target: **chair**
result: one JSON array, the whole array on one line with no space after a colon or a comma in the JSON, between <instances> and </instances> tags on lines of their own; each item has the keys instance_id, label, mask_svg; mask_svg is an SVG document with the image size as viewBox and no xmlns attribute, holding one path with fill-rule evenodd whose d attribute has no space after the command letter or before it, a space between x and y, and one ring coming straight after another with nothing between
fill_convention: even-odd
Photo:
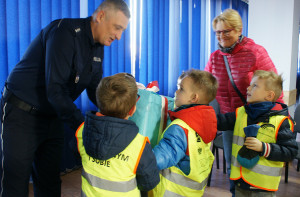
<instances>
[{"instance_id":1,"label":"chair","mask_svg":"<svg viewBox=\"0 0 300 197\"><path fill-rule=\"evenodd\" d=\"M294 128L294 132L297 132L298 135L300 135L299 132L300 134L300 105L298 104L295 110L294 116L295 124ZM297 171L299 171L300 165L300 142L297 142L298 146L298 153L296 157L294 158L298 160L297 167ZM288 172L289 162L285 162L285 183L288 183Z\"/></svg>"},{"instance_id":2,"label":"chair","mask_svg":"<svg viewBox=\"0 0 300 197\"><path fill-rule=\"evenodd\" d=\"M297 170L299 173L300 163L300 142L297 142L298 146L298 153L296 157L294 158L298 160L297 166ZM285 183L288 183L288 168L289 162L285 162ZM298 133L300 133L299 130Z\"/></svg>"},{"instance_id":3,"label":"chair","mask_svg":"<svg viewBox=\"0 0 300 197\"><path fill-rule=\"evenodd\" d=\"M214 140L213 141L212 153L215 155L216 165L217 163L217 169L219 169L219 149L223 149L223 173L226 174L226 164L224 150L223 142L222 133L218 133ZM213 165L207 182L207 186L210 186L211 177L212 175L213 167Z\"/></svg>"},{"instance_id":4,"label":"chair","mask_svg":"<svg viewBox=\"0 0 300 197\"><path fill-rule=\"evenodd\" d=\"M213 144L213 146L212 151L215 156L216 156L217 168L218 170L219 168L219 149L222 149L223 151L223 173L226 174L226 164L224 150L223 141L222 134L220 134L214 139Z\"/></svg>"},{"instance_id":5,"label":"chair","mask_svg":"<svg viewBox=\"0 0 300 197\"><path fill-rule=\"evenodd\" d=\"M219 149L223 149L223 173L226 174L226 164L224 150L223 142L222 133L217 133L217 134L214 140L213 141L212 153L215 155L216 159L215 159L217 163L217 169L219 169ZM220 107L216 99L213 100L213 101L208 104L211 106L212 106L216 113L216 115L220 113ZM208 186L210 186L211 177L213 168L213 165L209 176L208 178L207 185Z\"/></svg>"}]
</instances>

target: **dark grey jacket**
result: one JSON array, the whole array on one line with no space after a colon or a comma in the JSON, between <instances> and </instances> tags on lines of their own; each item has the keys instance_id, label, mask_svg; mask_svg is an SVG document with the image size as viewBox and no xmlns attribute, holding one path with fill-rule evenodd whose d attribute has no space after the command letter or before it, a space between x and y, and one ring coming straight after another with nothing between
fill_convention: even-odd
<instances>
[{"instance_id":1,"label":"dark grey jacket","mask_svg":"<svg viewBox=\"0 0 300 197\"><path fill-rule=\"evenodd\" d=\"M138 133L138 128L134 122L130 120L126 120L107 116L99 116L95 115L95 112L87 112L86 114L82 138L86 153L90 156L100 160L106 160L113 157L123 151L132 141ZM136 173L136 177L138 188L143 191L148 191L154 188L158 184L160 180L159 176L159 172L156 161L151 145L147 142L138 165Z\"/></svg>"},{"instance_id":2,"label":"dark grey jacket","mask_svg":"<svg viewBox=\"0 0 300 197\"><path fill-rule=\"evenodd\" d=\"M276 143L270 143L270 154L266 158L266 159L274 161L288 162L295 158L298 152L298 148L296 140L296 136L297 132L292 132L288 120L284 120L279 129ZM275 107L270 110L263 109L259 108L252 108L247 105L244 106L248 116L247 121L247 125L256 124L259 122L263 122L268 123L271 116L282 115L289 116L287 105L280 103L276 103ZM236 112L230 112L232 113L220 114L217 115L218 126L218 130L223 130L221 131L230 130L234 130L234 126L236 121ZM251 190L250 185L241 179L239 179L234 181L236 185L242 188L247 190ZM266 152L264 151L265 147L264 145L262 153ZM259 156L262 156L261 152ZM259 189L254 189L257 191ZM264 191L263 189L259 191Z\"/></svg>"},{"instance_id":3,"label":"dark grey jacket","mask_svg":"<svg viewBox=\"0 0 300 197\"><path fill-rule=\"evenodd\" d=\"M276 143L270 143L271 149L270 155L267 158L268 160L285 162L290 161L295 158L297 154L298 148L296 140L295 141L297 132L292 132L289 124L288 120L285 120L279 129ZM269 117L271 116L282 115L289 116L288 109L286 105L281 103L277 103L277 105L272 109L260 115L256 119L251 119L249 115L248 116L247 125L256 124L259 122L269 122ZM236 119L236 112L230 112L232 113L220 114L217 115L218 126L218 130L224 131L227 130L234 130L234 127ZM245 105L245 109L247 114L253 113L252 109Z\"/></svg>"}]
</instances>

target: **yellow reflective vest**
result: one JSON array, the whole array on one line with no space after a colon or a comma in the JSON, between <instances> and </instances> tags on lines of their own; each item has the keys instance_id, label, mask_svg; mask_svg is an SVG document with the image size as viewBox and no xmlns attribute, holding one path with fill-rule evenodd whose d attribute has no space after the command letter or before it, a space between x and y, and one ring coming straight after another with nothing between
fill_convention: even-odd
<instances>
[{"instance_id":1,"label":"yellow reflective vest","mask_svg":"<svg viewBox=\"0 0 300 197\"><path fill-rule=\"evenodd\" d=\"M140 192L137 187L136 176L136 170L138 165L145 146L147 141L149 142L148 138L138 134L130 144L120 153L112 158L105 160L100 160L92 157L87 154L83 145L82 136L84 125L83 123L76 132L77 141L78 149L82 159L82 187L81 196L86 197L92 197L105 196L110 197L114 196L131 197L140 196Z\"/></svg>"},{"instance_id":2,"label":"yellow reflective vest","mask_svg":"<svg viewBox=\"0 0 300 197\"><path fill-rule=\"evenodd\" d=\"M269 191L277 191L280 181L284 162L274 161L267 160L265 157L261 156L257 164L253 168L249 169L243 167L239 164L237 160L237 156L239 151L242 147L245 140L245 136L243 128L247 126L247 116L244 106L236 109L236 122L233 137L232 152L231 169L230 180L237 180L242 178L248 184L257 188ZM293 125L291 120L287 116L279 115L274 116L270 116L268 124L274 125L274 127L268 126L262 122L258 123L262 127L258 130L257 139L266 143L276 143L278 131L283 121L287 118L290 122L290 125Z\"/></svg>"},{"instance_id":3,"label":"yellow reflective vest","mask_svg":"<svg viewBox=\"0 0 300 197\"><path fill-rule=\"evenodd\" d=\"M160 171L160 177L161 181L153 190L153 196L155 197L182 196L187 196L191 197L196 196L198 197L203 195L205 186L206 186L208 177L210 173L214 157L210 149L211 143L205 144L199 135L190 127L183 121L179 119L175 119L168 127L174 124L176 124L188 130L188 145L190 160L190 171L189 175L185 175L180 169L174 166ZM164 132L161 137L162 139Z\"/></svg>"}]
</instances>

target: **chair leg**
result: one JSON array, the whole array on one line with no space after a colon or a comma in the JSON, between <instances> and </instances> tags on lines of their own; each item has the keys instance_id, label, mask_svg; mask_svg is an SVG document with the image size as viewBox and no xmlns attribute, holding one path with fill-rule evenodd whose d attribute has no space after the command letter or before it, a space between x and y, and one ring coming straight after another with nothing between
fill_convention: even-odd
<instances>
[{"instance_id":1,"label":"chair leg","mask_svg":"<svg viewBox=\"0 0 300 197\"><path fill-rule=\"evenodd\" d=\"M288 183L288 170L289 162L285 162L285 183Z\"/></svg>"},{"instance_id":2,"label":"chair leg","mask_svg":"<svg viewBox=\"0 0 300 197\"><path fill-rule=\"evenodd\" d=\"M211 179L213 168L213 164L211 170L211 171L208 178L207 185L209 188L210 186Z\"/></svg>"},{"instance_id":3,"label":"chair leg","mask_svg":"<svg viewBox=\"0 0 300 197\"><path fill-rule=\"evenodd\" d=\"M223 174L226 174L226 163L224 150L223 148Z\"/></svg>"},{"instance_id":4,"label":"chair leg","mask_svg":"<svg viewBox=\"0 0 300 197\"><path fill-rule=\"evenodd\" d=\"M210 172L207 183L207 186L210 187L211 178L213 169L213 163L212 165L211 172ZM216 152L218 152L218 148L213 145L212 150L213 155L215 155ZM217 159L218 161L218 156Z\"/></svg>"},{"instance_id":5,"label":"chair leg","mask_svg":"<svg viewBox=\"0 0 300 197\"><path fill-rule=\"evenodd\" d=\"M298 173L299 171L300 163L300 159L298 159L297 168Z\"/></svg>"},{"instance_id":6,"label":"chair leg","mask_svg":"<svg viewBox=\"0 0 300 197\"><path fill-rule=\"evenodd\" d=\"M216 149L216 148L213 144L212 149L212 153L214 156Z\"/></svg>"},{"instance_id":7,"label":"chair leg","mask_svg":"<svg viewBox=\"0 0 300 197\"><path fill-rule=\"evenodd\" d=\"M219 169L219 152L218 148L214 149L216 150L216 157L217 159L216 158L217 165L217 169Z\"/></svg>"}]
</instances>

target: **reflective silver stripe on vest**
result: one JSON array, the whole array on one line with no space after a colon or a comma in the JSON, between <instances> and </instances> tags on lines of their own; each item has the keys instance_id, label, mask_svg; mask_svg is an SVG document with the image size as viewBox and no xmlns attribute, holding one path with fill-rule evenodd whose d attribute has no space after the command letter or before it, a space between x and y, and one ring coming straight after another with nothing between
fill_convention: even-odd
<instances>
[{"instance_id":1,"label":"reflective silver stripe on vest","mask_svg":"<svg viewBox=\"0 0 300 197\"><path fill-rule=\"evenodd\" d=\"M245 142L245 138L240 136L234 135L233 136L233 144L235 144L239 146L243 146L244 142ZM231 164L236 167L240 167L241 166L237 160L236 160L235 156L231 155Z\"/></svg>"},{"instance_id":2,"label":"reflective silver stripe on vest","mask_svg":"<svg viewBox=\"0 0 300 197\"><path fill-rule=\"evenodd\" d=\"M116 192L128 192L135 189L137 186L136 178L134 178L128 181L122 181L118 182L102 179L93 175L86 173L84 169L82 171L82 175L88 182L91 186L99 188L104 190Z\"/></svg>"},{"instance_id":3,"label":"reflective silver stripe on vest","mask_svg":"<svg viewBox=\"0 0 300 197\"><path fill-rule=\"evenodd\" d=\"M265 175L272 176L276 177L281 176L283 168L281 167L273 167L261 165L258 164L256 165L252 168L251 167L251 171L259 174ZM236 167L240 167L241 166L238 162L236 158L233 155L232 157L232 165Z\"/></svg>"},{"instance_id":4,"label":"reflective silver stripe on vest","mask_svg":"<svg viewBox=\"0 0 300 197\"><path fill-rule=\"evenodd\" d=\"M234 143L240 146L244 146L243 145L245 141L245 138L240 136L233 135L233 143Z\"/></svg>"},{"instance_id":5,"label":"reflective silver stripe on vest","mask_svg":"<svg viewBox=\"0 0 300 197\"><path fill-rule=\"evenodd\" d=\"M234 166L239 168L241 166L237 160L235 156L231 155L231 164Z\"/></svg>"},{"instance_id":6,"label":"reflective silver stripe on vest","mask_svg":"<svg viewBox=\"0 0 300 197\"><path fill-rule=\"evenodd\" d=\"M183 196L182 196L176 193L172 192L168 190L166 190L164 194L164 197L185 197Z\"/></svg>"},{"instance_id":7,"label":"reflective silver stripe on vest","mask_svg":"<svg viewBox=\"0 0 300 197\"><path fill-rule=\"evenodd\" d=\"M205 186L207 182L208 177L200 183L191 179L188 178L182 175L176 173L172 173L170 169L165 169L159 172L162 174L163 178L164 177L170 181L182 186L184 186L194 190L202 190Z\"/></svg>"}]
</instances>

